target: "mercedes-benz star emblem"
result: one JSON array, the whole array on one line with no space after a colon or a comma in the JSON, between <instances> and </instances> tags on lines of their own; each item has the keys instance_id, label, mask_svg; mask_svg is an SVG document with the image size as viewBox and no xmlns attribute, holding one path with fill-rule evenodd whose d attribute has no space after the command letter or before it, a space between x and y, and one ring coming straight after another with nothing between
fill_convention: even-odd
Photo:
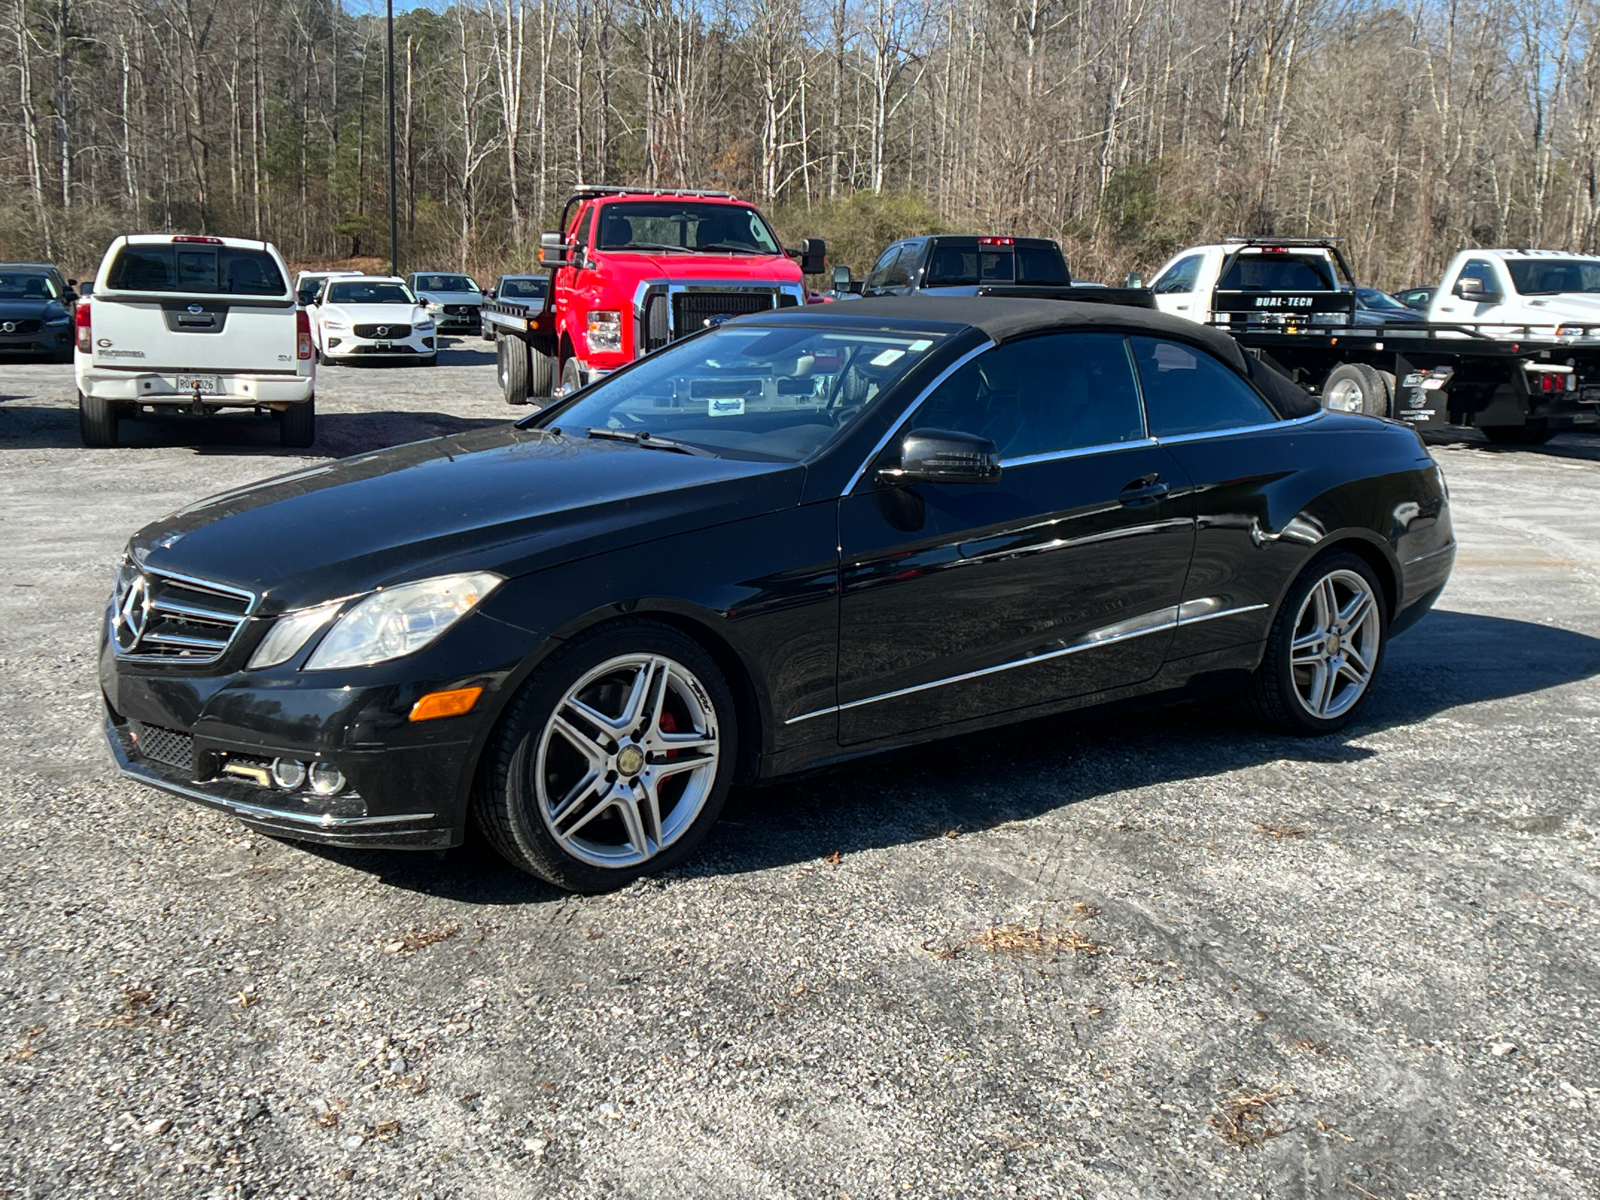
<instances>
[{"instance_id":1,"label":"mercedes-benz star emblem","mask_svg":"<svg viewBox=\"0 0 1600 1200\"><path fill-rule=\"evenodd\" d=\"M137 649L149 618L150 602L148 583L143 574L136 576L119 603L113 623L117 645L124 653L131 653Z\"/></svg>"}]
</instances>

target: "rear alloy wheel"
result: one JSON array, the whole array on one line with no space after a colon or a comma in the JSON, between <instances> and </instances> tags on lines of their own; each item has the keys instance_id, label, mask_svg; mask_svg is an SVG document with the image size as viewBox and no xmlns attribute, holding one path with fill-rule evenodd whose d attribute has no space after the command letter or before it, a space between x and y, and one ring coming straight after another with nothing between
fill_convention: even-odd
<instances>
[{"instance_id":1,"label":"rear alloy wheel","mask_svg":"<svg viewBox=\"0 0 1600 1200\"><path fill-rule=\"evenodd\" d=\"M1490 442L1497 444L1516 445L1534 445L1546 443L1557 433L1545 419L1530 419L1522 426L1488 426L1481 429Z\"/></svg>"},{"instance_id":2,"label":"rear alloy wheel","mask_svg":"<svg viewBox=\"0 0 1600 1200\"><path fill-rule=\"evenodd\" d=\"M514 405L526 404L529 393L529 346L518 337L504 337L497 340L497 375L506 403Z\"/></svg>"},{"instance_id":3,"label":"rear alloy wheel","mask_svg":"<svg viewBox=\"0 0 1600 1200\"><path fill-rule=\"evenodd\" d=\"M731 693L713 661L695 642L675 629L645 621L629 621L572 640L534 673L503 720L498 747L492 745L474 802L480 824L500 853L516 866L569 890L591 893L607 891L681 862L714 824L723 805L735 761L735 724Z\"/></svg>"},{"instance_id":4,"label":"rear alloy wheel","mask_svg":"<svg viewBox=\"0 0 1600 1200\"><path fill-rule=\"evenodd\" d=\"M1346 363L1338 366L1330 373L1322 388L1322 406L1333 411L1353 412L1373 416L1385 417L1389 415L1392 392L1392 377L1363 363Z\"/></svg>"},{"instance_id":5,"label":"rear alloy wheel","mask_svg":"<svg viewBox=\"0 0 1600 1200\"><path fill-rule=\"evenodd\" d=\"M1386 625L1383 591L1369 565L1354 553L1338 551L1314 559L1290 590L1273 623L1263 660L1246 693L1252 708L1270 726L1301 737L1333 733L1349 722L1365 701L1381 667Z\"/></svg>"},{"instance_id":6,"label":"rear alloy wheel","mask_svg":"<svg viewBox=\"0 0 1600 1200\"><path fill-rule=\"evenodd\" d=\"M117 403L101 398L86 395L80 391L78 395L80 423L80 437L85 447L106 448L117 446L118 438L118 421L120 414L120 407Z\"/></svg>"},{"instance_id":7,"label":"rear alloy wheel","mask_svg":"<svg viewBox=\"0 0 1600 1200\"><path fill-rule=\"evenodd\" d=\"M280 444L286 447L305 448L312 446L315 439L315 396L302 402L294 403L279 411L278 418L280 426Z\"/></svg>"}]
</instances>

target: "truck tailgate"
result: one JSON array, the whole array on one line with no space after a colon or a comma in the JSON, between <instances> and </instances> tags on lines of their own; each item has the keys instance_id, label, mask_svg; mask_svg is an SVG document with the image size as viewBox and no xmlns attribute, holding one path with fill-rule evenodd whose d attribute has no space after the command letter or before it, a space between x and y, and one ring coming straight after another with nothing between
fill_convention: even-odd
<instances>
[{"instance_id":1,"label":"truck tailgate","mask_svg":"<svg viewBox=\"0 0 1600 1200\"><path fill-rule=\"evenodd\" d=\"M146 370L210 370L227 373L296 371L296 308L280 301L243 301L236 297L184 296L156 299L95 296L91 302L94 366Z\"/></svg>"}]
</instances>

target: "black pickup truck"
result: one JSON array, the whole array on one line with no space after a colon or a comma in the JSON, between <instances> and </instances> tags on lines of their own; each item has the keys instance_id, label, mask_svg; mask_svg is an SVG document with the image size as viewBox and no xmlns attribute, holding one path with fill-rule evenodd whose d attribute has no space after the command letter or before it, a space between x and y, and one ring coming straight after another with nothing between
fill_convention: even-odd
<instances>
[{"instance_id":1,"label":"black pickup truck","mask_svg":"<svg viewBox=\"0 0 1600 1200\"><path fill-rule=\"evenodd\" d=\"M860 296L949 295L1045 298L1154 308L1153 293L1143 288L1114 288L1073 282L1061 246L1051 239L988 235L928 235L899 240L887 248L864 280L853 280L847 267L834 271L834 295L841 300Z\"/></svg>"}]
</instances>

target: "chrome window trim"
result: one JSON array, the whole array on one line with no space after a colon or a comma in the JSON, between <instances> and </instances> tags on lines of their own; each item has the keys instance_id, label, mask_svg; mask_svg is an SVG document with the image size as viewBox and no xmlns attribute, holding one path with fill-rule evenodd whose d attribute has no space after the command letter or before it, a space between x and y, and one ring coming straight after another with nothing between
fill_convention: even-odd
<instances>
[{"instance_id":1,"label":"chrome window trim","mask_svg":"<svg viewBox=\"0 0 1600 1200\"><path fill-rule=\"evenodd\" d=\"M841 499L849 495L877 457L892 439L915 409L953 374L978 355L994 348L998 343L990 339L962 356L943 371L920 392L906 407L874 446L848 481L840 494Z\"/></svg>"},{"instance_id":2,"label":"chrome window trim","mask_svg":"<svg viewBox=\"0 0 1600 1200\"><path fill-rule=\"evenodd\" d=\"M1154 633L1269 608L1263 602L1206 612L1204 606L1218 602L1219 598L1209 597L1189 601L1135 616L1090 632L1070 646L923 683L813 711L787 719L784 725L793 725L821 716L840 713L853 709L1060 658L1087 650L1115 644Z\"/></svg>"},{"instance_id":3,"label":"chrome window trim","mask_svg":"<svg viewBox=\"0 0 1600 1200\"><path fill-rule=\"evenodd\" d=\"M1285 419L1261 424L1185 434L1155 437L1156 444L1169 445L1218 437L1280 429L1289 426L1299 425L1322 418L1327 410L1319 408L1318 412L1302 417Z\"/></svg>"},{"instance_id":4,"label":"chrome window trim","mask_svg":"<svg viewBox=\"0 0 1600 1200\"><path fill-rule=\"evenodd\" d=\"M1134 441L1101 444L1059 451L1047 452L1010 459L1001 459L1002 469L1087 455L1136 448L1146 448L1158 445L1157 439L1147 437Z\"/></svg>"}]
</instances>

